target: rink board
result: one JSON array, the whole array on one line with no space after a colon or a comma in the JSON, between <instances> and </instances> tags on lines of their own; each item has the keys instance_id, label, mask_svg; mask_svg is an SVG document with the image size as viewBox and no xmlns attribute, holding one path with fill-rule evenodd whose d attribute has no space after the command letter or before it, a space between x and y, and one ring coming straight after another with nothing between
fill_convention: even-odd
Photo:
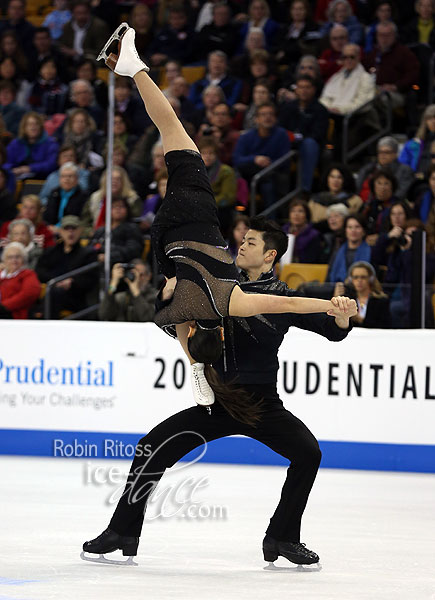
<instances>
[{"instance_id":1,"label":"rink board","mask_svg":"<svg viewBox=\"0 0 435 600\"><path fill-rule=\"evenodd\" d=\"M142 435L171 414L192 405L188 365L177 342L167 337L152 324L3 321L1 325L0 374L0 454L93 458L124 458L130 460L135 444ZM343 342L333 343L311 333L293 329L286 337L280 351L279 391L286 407L303 420L321 442L323 467L435 472L435 366L434 361L435 333L431 331L354 330ZM210 443L205 451L190 453L204 461L258 464L287 464L283 459L258 442L244 437L230 437Z\"/></svg>"}]
</instances>

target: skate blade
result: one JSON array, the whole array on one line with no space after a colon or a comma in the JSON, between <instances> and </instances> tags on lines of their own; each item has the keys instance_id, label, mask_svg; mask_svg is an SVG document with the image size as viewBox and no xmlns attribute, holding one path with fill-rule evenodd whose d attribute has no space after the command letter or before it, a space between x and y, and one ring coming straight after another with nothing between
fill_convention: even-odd
<instances>
[{"instance_id":1,"label":"skate blade","mask_svg":"<svg viewBox=\"0 0 435 600\"><path fill-rule=\"evenodd\" d=\"M109 57L107 51L111 44L115 41L120 40L122 36L130 27L126 22L122 22L118 27L111 36L97 57L97 61L103 59L106 61Z\"/></svg>"},{"instance_id":2,"label":"skate blade","mask_svg":"<svg viewBox=\"0 0 435 600\"><path fill-rule=\"evenodd\" d=\"M309 565L296 565L293 567L277 567L274 563L270 562L267 566L263 567L263 570L277 572L294 572L292 573L301 572L314 572L321 571L322 567L320 563L316 563Z\"/></svg>"},{"instance_id":3,"label":"skate blade","mask_svg":"<svg viewBox=\"0 0 435 600\"><path fill-rule=\"evenodd\" d=\"M85 561L103 564L119 565L126 566L138 566L138 563L134 562L133 556L129 556L127 560L124 561L120 560L113 560L105 558L103 554L101 554L97 557L88 556L82 551L80 555L80 558Z\"/></svg>"}]
</instances>

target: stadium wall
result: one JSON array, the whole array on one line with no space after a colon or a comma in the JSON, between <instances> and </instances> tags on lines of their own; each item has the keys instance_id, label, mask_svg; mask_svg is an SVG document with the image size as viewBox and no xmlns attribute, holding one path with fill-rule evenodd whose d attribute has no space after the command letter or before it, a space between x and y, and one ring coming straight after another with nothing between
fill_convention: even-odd
<instances>
[{"instance_id":1,"label":"stadium wall","mask_svg":"<svg viewBox=\"0 0 435 600\"><path fill-rule=\"evenodd\" d=\"M189 370L178 343L165 335L152 324L132 324L124 323L3 321L1 327L0 370L0 454L81 458L131 458L138 439L163 419L192 404ZM345 341L335 344L308 332L292 330L286 337L280 351L279 391L286 407L304 421L320 441L323 467L425 472L435 472L435 332L427 330L354 330ZM242 437L230 437L210 443L206 449L192 452L190 458L203 454L201 461L255 464L287 464L284 459L256 441Z\"/></svg>"}]
</instances>

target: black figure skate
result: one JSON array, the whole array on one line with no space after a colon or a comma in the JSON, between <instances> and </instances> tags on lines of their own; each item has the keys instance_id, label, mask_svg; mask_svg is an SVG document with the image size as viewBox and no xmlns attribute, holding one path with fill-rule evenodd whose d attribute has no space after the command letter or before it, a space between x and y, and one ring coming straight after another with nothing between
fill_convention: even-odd
<instances>
[{"instance_id":1,"label":"black figure skate","mask_svg":"<svg viewBox=\"0 0 435 600\"><path fill-rule=\"evenodd\" d=\"M94 539L83 544L83 551L80 556L85 561L107 564L124 565L128 565L137 566L137 563L133 561L133 556L137 556L137 550L139 542L139 537L121 536L108 528L103 533ZM117 550L122 550L122 555L129 557L126 561L106 559L103 555ZM85 553L98 554L98 557L87 557Z\"/></svg>"},{"instance_id":2,"label":"black figure skate","mask_svg":"<svg viewBox=\"0 0 435 600\"><path fill-rule=\"evenodd\" d=\"M263 550L264 560L270 563L268 568L272 568L275 566L272 563L277 560L279 556L282 556L291 562L300 565L315 565L319 566L319 556L315 553L307 548L304 543L293 542L278 541L268 535L266 535L263 541Z\"/></svg>"}]
</instances>

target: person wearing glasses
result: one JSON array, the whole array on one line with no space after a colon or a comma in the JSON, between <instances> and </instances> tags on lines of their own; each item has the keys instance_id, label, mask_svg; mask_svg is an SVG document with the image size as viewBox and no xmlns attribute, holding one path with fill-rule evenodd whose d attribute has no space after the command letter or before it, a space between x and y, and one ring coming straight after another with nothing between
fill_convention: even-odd
<instances>
[{"instance_id":1,"label":"person wearing glasses","mask_svg":"<svg viewBox=\"0 0 435 600\"><path fill-rule=\"evenodd\" d=\"M345 45L349 43L349 35L346 27L340 24L336 24L329 30L329 47L322 52L318 60L322 77L325 82L333 75L343 67L342 57L342 53Z\"/></svg>"},{"instance_id":2,"label":"person wearing glasses","mask_svg":"<svg viewBox=\"0 0 435 600\"><path fill-rule=\"evenodd\" d=\"M392 136L385 136L378 141L377 148L377 160L369 163L363 166L358 173L357 180L357 191L365 203L367 201L370 193L370 181L371 177L376 170L388 168L397 181L397 188L394 194L398 200L404 200L409 190L415 179L414 172L410 166L401 163L398 159L398 143Z\"/></svg>"},{"instance_id":3,"label":"person wearing glasses","mask_svg":"<svg viewBox=\"0 0 435 600\"><path fill-rule=\"evenodd\" d=\"M319 101L327 108L329 112L334 114L345 115L356 110L366 103L373 99L375 95L375 86L372 78L369 73L365 70L361 63L361 51L359 46L355 44L348 44L344 46L342 55L343 67L328 80L323 90Z\"/></svg>"},{"instance_id":4,"label":"person wearing glasses","mask_svg":"<svg viewBox=\"0 0 435 600\"><path fill-rule=\"evenodd\" d=\"M335 287L335 292L346 289L350 296L356 300L358 309L358 313L351 318L353 326L368 328L391 328L391 321L389 309L389 298L383 291L380 283L376 276L375 268L368 262L364 261L357 261L352 264L348 271L348 276L344 283L338 282Z\"/></svg>"}]
</instances>

